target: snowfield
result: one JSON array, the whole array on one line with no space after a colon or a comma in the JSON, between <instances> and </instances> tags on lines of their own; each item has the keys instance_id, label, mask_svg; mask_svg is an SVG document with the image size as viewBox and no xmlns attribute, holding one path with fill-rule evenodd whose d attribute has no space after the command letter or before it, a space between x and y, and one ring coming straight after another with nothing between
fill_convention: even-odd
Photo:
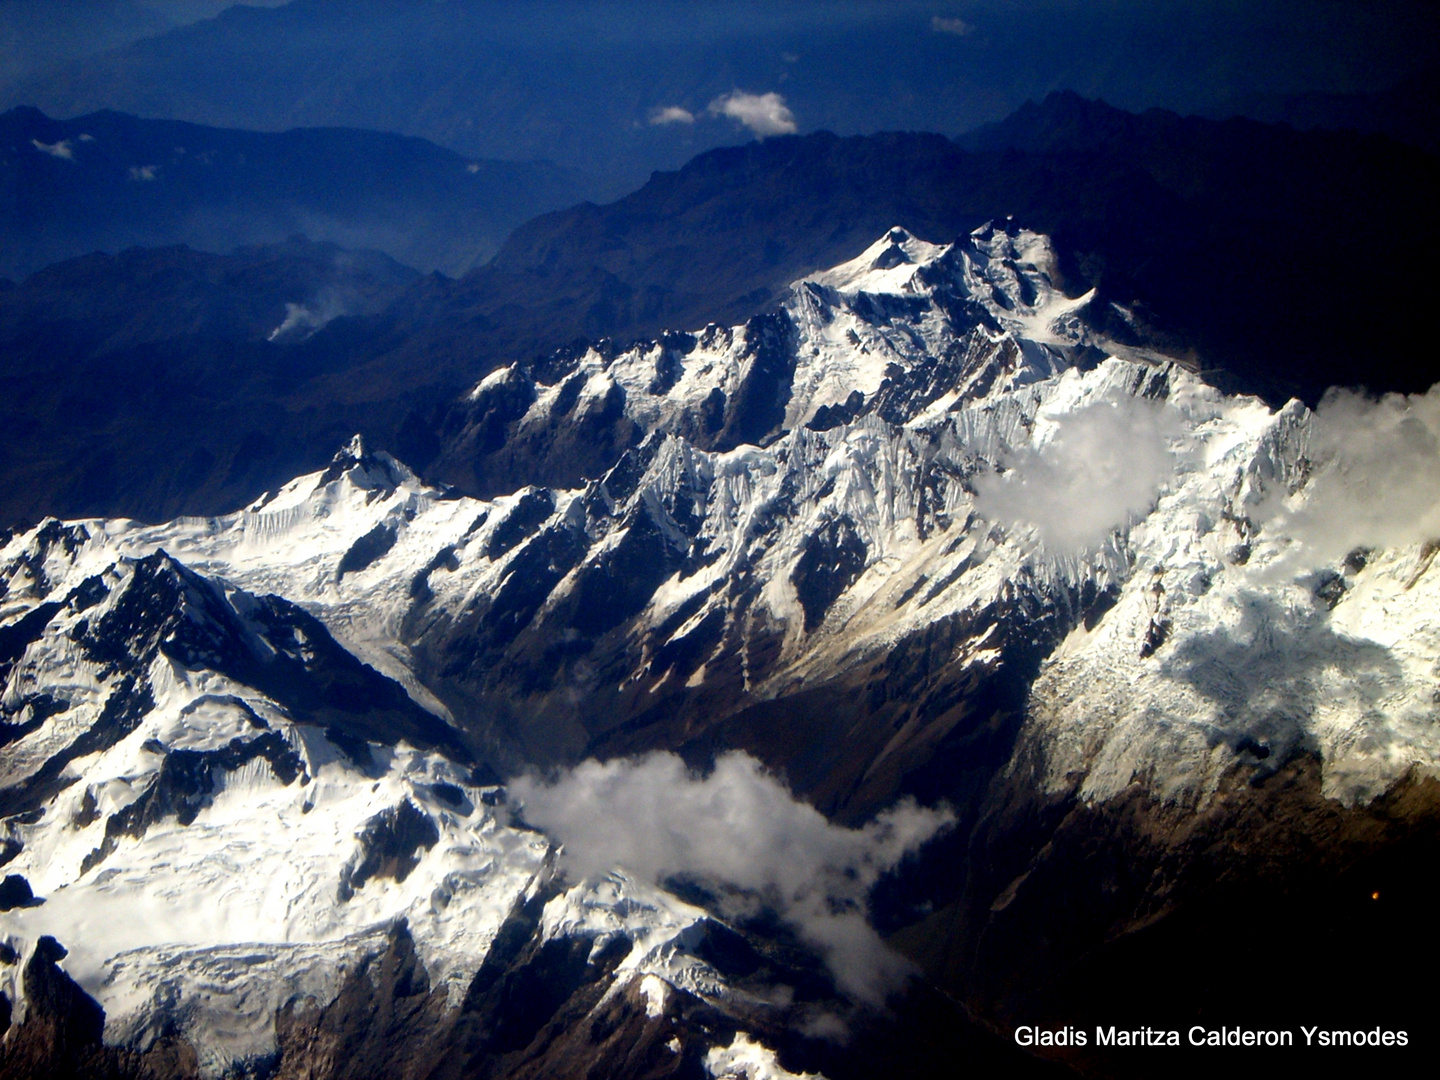
<instances>
[{"instance_id":1,"label":"snowfield","mask_svg":"<svg viewBox=\"0 0 1440 1080\"><path fill-rule=\"evenodd\" d=\"M620 404L645 437L612 471L570 491L529 487L485 501L434 488L357 436L328 469L300 477L235 514L148 526L128 520L45 522L0 547L0 652L5 874L21 874L44 902L0 912L0 935L23 959L0 969L0 988L24 1016L23 964L46 934L70 950L61 966L106 1009L106 1042L141 1049L168 1030L193 1042L207 1076L232 1075L274 1055L277 1009L324 1003L402 919L433 983L457 1005L507 917L558 879L556 842L513 814L500 780L469 761L523 762L534 746L470 729L441 645L474 625L561 636L597 580L643 540L655 579L617 622L628 662L616 692L704 687L736 641L763 630L779 642L763 666L742 647L739 694L770 701L864 665L946 617L1003 608L1063 612L1070 625L1033 682L1015 761L1038 762L1044 788L1101 803L1138 784L1165 802L1202 807L1231 769L1269 770L1299 751L1320 756L1325 795L1351 806L1440 765L1440 581L1432 526L1440 490L1351 513L1376 461L1406 460L1424 476L1440 457L1434 397L1344 404L1345 440L1326 435L1343 413L1223 394L1181 365L1108 342L1086 320L1091 296L1067 297L1054 286L1054 256L1045 237L999 224L956 246L930 245L894 228L853 261L795 283L783 307L784 419L760 442L704 450L696 433L710 401L733 401L769 354L746 327L704 329L683 355L659 342L613 355L591 349L553 386L514 368L490 373L470 394L477 401L523 382L534 392L514 436ZM542 938L631 939L610 993L635 983L657 1016L676 988L719 1002L735 991L687 945L709 914L623 866L558 887L543 909ZM704 1058L712 1076L789 1077L769 1050L742 1032ZM955 670L986 671L1001 651L993 621L950 655ZM564 727L553 759L571 765L586 752L583 735ZM1344 517L1348 550L1332 552L1314 538ZM939 735L906 726L880 758ZM1347 456L1373 430L1375 454Z\"/></svg>"}]
</instances>

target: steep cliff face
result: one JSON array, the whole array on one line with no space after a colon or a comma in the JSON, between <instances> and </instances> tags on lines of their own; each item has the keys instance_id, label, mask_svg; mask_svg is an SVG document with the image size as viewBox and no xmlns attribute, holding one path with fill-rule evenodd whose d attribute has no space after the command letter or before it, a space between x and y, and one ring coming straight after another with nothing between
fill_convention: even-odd
<instances>
[{"instance_id":1,"label":"steep cliff face","mask_svg":"<svg viewBox=\"0 0 1440 1080\"><path fill-rule=\"evenodd\" d=\"M1208 1018L1219 974L1155 981L1196 953L1229 948L1273 967L1236 993L1288 1018L1353 1006L1323 978L1379 973L1365 1015L1403 1008L1396 951L1344 952L1417 915L1435 839L1440 581L1435 572L1440 419L1433 396L1375 401L1338 394L1314 410L1221 393L1180 364L1105 333L1128 315L1061 292L1046 238L1006 223L942 248L893 229L853 261L797 283L775 314L621 350L599 346L492 373L452 410L450 446L498 490L483 500L435 488L357 439L331 463L225 518L46 522L0 550L7 868L40 899L0 915L14 963L0 971L14 1014L6 1061L47 1061L30 979L70 980L105 1009L87 1054L129 1054L126 1066L295 1075L861 1075L879 1060L1006 1062L984 1025ZM1109 1073L1144 1066L1094 1055L1071 1063ZM878 942L876 928L925 972L921 981Z\"/></svg>"}]
</instances>

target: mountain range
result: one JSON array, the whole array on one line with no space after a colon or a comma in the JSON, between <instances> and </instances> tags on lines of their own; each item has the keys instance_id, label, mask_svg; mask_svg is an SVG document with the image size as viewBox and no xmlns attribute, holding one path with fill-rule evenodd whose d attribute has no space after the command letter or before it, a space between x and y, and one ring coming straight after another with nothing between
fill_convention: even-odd
<instances>
[{"instance_id":1,"label":"mountain range","mask_svg":"<svg viewBox=\"0 0 1440 1080\"><path fill-rule=\"evenodd\" d=\"M1427 349L1439 162L1420 137L1424 109L1346 131L1123 109L1060 91L967 134L787 132L709 149L608 202L577 201L605 186L558 165L470 158L419 138L331 128L244 132L104 111L62 121L25 107L0 116L3 252L19 281L0 281L0 1076L341 1078L576 1077L841 1080L879 1075L1208 1076L1228 1061L1188 1040L1244 1026L1291 1031L1287 1066L1332 1068L1334 1052L1300 1044L1302 1026L1393 1043L1395 1069L1424 1058L1429 1005L1414 978L1437 960L1428 925L1439 839L1440 367ZM174 63L335 21L355 5L306 2L238 11L105 57L96 79L187 42ZM431 34L390 48L367 93L413 111L412 51L494 5L373 2L369 15ZM731 141L699 83L687 90L695 143ZM642 122L607 152L637 161L680 131ZM986 28L932 14L931 37L979 49ZM1140 1026L1179 1048L1107 1045L1098 1032ZM850 40L863 5L837 5L835 41ZM1016 1046L1022 1028L1094 1037ZM472 38L457 33L436 56L442 74ZM484 34L518 34L530 16L516 9ZM919 8L871 14L893 32ZM454 104L432 86L436 125Z\"/></svg>"},{"instance_id":2,"label":"mountain range","mask_svg":"<svg viewBox=\"0 0 1440 1080\"><path fill-rule=\"evenodd\" d=\"M1420 926L1435 884L1437 572L1440 413L1434 393L1273 403L1211 384L1200 369L1120 338L1099 286L1067 287L1052 239L1002 219L941 245L894 225L831 268L799 275L765 312L623 345L604 340L484 373L448 412L447 444L511 483L482 497L432 483L356 435L326 465L264 492L239 511L146 524L128 517L44 520L0 547L4 861L0 987L10 1011L1 1064L10 1074L106 1076L871 1076L880 1072L1153 1075L1154 1056L1095 1045L1017 1052L1016 1026L1097 1028L1137 1016L1161 1032L1247 1023L1421 1033L1428 1015L1410 977L1436 958L1424 935L1395 947L1396 928ZM1204 1051L1166 1058L1175 1075L1213 1075Z\"/></svg>"},{"instance_id":3,"label":"mountain range","mask_svg":"<svg viewBox=\"0 0 1440 1080\"><path fill-rule=\"evenodd\" d=\"M542 0L519 6L498 0L309 0L234 6L197 22L201 1L171 0L167 8L192 8L188 24L147 34L131 24L160 15L159 4L51 0L43 5L10 0L0 7L0 36L7 22L19 22L18 43L35 37L24 29L55 22L51 37L69 45L0 84L0 109L24 104L67 118L109 107L149 117L272 131L301 127L360 127L420 136L474 159L549 159L599 178L611 198L642 183L652 170L673 170L698 153L750 137L744 122L722 111L727 95L777 96L787 111L759 133L834 131L844 136L886 130L925 130L953 134L1002 118L1027 100L1065 89L1131 109L1154 105L1226 117L1251 105L1274 112L1272 101L1310 91L1342 102L1342 122L1382 112L1364 101L1433 65L1440 20L1425 0L1326 2L1320 15L1309 0L1269 0L1265 5L1118 0L1100 6L1040 0L1005 3L832 0L800 0L780 6L745 0L699 0L682 6L660 0ZM114 48L84 42L109 22ZM1415 127L1391 124L1389 131L1409 135Z\"/></svg>"},{"instance_id":4,"label":"mountain range","mask_svg":"<svg viewBox=\"0 0 1440 1080\"><path fill-rule=\"evenodd\" d=\"M1220 120L1236 114L1269 123L1284 123L1299 130L1322 128L1383 134L1435 154L1440 151L1440 69L1431 67L1405 79L1389 89L1365 94L1339 94L1316 92L1281 94L1252 94L1205 113Z\"/></svg>"},{"instance_id":5,"label":"mountain range","mask_svg":"<svg viewBox=\"0 0 1440 1080\"><path fill-rule=\"evenodd\" d=\"M442 270L455 276L490 258L513 227L542 212L570 205L594 190L579 174L542 162L471 160L421 139L353 129L311 129L272 133L219 129L174 121L141 119L110 110L58 121L32 108L15 108L0 117L0 275L22 277L55 262L94 252L180 244L223 254L240 244L276 243L298 234L352 248L376 248L421 271Z\"/></svg>"},{"instance_id":6,"label":"mountain range","mask_svg":"<svg viewBox=\"0 0 1440 1080\"><path fill-rule=\"evenodd\" d=\"M0 490L0 520L119 513L157 522L177 514L226 512L324 460L354 430L393 450L428 478L482 496L520 480L568 485L579 480L582 458L561 472L526 475L462 450L454 440L466 390L487 373L518 361L541 370L574 342L609 337L619 345L677 327L736 323L772 309L792 280L846 258L897 223L931 242L946 243L991 219L1010 219L1054 238L1058 278L1072 291L1096 287L1098 317L1114 340L1184 358L1216 384L1281 404L1293 394L1314 405L1326 386L1362 381L1375 390L1424 391L1437 373L1417 343L1426 337L1429 251L1436 235L1434 157L1381 137L1182 117L1160 111L1137 115L1061 93L963 141L919 134L784 136L707 153L614 202L555 211L518 227L490 262L454 280L432 274L363 309L327 304L302 271L260 279L228 274L224 255L185 256L231 305L267 313L258 323L218 325L191 316L185 278L162 273L173 253L137 252L56 266L0 294L0 345L14 361L0 408L0 458L7 475L26 479ZM211 394L182 358L212 354L246 359L217 361L226 390ZM117 333L133 317L106 298L143 297L144 335ZM306 331L270 338L289 306L312 313ZM71 408L68 403L90 399L99 372L113 411ZM26 372L44 371L43 393L23 382Z\"/></svg>"}]
</instances>

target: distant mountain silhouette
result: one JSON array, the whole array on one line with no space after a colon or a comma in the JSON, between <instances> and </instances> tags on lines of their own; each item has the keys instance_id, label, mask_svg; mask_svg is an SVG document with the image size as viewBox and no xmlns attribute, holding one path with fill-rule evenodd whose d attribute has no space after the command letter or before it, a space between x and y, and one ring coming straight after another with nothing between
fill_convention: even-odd
<instances>
[{"instance_id":1,"label":"distant mountain silhouette","mask_svg":"<svg viewBox=\"0 0 1440 1080\"><path fill-rule=\"evenodd\" d=\"M603 178L609 198L641 185L653 169L672 170L697 153L749 137L737 122L708 114L709 103L735 90L783 93L801 132L937 131L952 135L1007 114L1027 100L1064 87L1135 109L1155 102L1199 112L1235 96L1280 87L1383 87L1432 60L1439 13L1412 2L1321 5L1324 12L1279 19L1270 4L1014 3L966 6L963 22L946 21L941 4L801 0L786 4L704 0L683 4L654 0L545 0L525 5L498 0L296 0L278 5L237 4L207 19L92 55L38 66L0 85L0 108L31 103L54 115L73 116L104 108L228 127L269 130L337 125L414 134L478 159L549 159ZM683 107L694 122L651 123L652 109Z\"/></svg>"},{"instance_id":2,"label":"distant mountain silhouette","mask_svg":"<svg viewBox=\"0 0 1440 1080\"><path fill-rule=\"evenodd\" d=\"M546 163L474 161L418 138L347 129L303 129L274 133L229 130L106 112L57 121L32 108L16 108L0 116L0 275L22 276L52 262L95 251L181 243L202 249L226 252L238 244L273 243L297 232L350 247L377 248L411 266L457 274L490 257L512 227L535 214L576 202L588 191L579 175Z\"/></svg>"},{"instance_id":3,"label":"distant mountain silhouette","mask_svg":"<svg viewBox=\"0 0 1440 1080\"><path fill-rule=\"evenodd\" d=\"M1378 135L1316 130L1303 132L1238 118L1218 122L1156 110L1136 115L1068 93L1056 93L960 140L961 145L987 157L1047 163L1057 177L1086 178L1101 170L1127 167L1137 172L1135 187L1109 186L1104 199L1076 204L1050 193L1017 212L1035 227L1053 233L1061 250L1075 258L1084 278L1121 304L1138 301L1161 328L1223 373L1228 384L1279 399L1294 393L1312 400L1328 385L1364 383L1374 389L1423 390L1440 377L1440 364L1415 354L1415 343L1423 339L1433 275L1430 253L1440 220L1431 194L1440 178L1440 159Z\"/></svg>"},{"instance_id":4,"label":"distant mountain silhouette","mask_svg":"<svg viewBox=\"0 0 1440 1080\"><path fill-rule=\"evenodd\" d=\"M1073 295L1095 287L1112 337L1186 357L1218 384L1280 401L1295 393L1313 401L1330 384L1363 384L1375 390L1420 390L1440 379L1440 364L1416 344L1427 340L1440 160L1379 136L1123 111L1061 93L959 143L937 135L795 136L710 151L608 206L583 205L541 216L516 230L492 262L456 280L427 276L400 290L388 306L335 320L305 337L266 341L260 329L191 336L175 318L171 337L119 350L84 311L62 334L38 320L59 284L43 275L0 295L0 348L46 368L46 391L58 402L91 395L91 369L136 373L110 411L17 409L16 426L0 434L3 475L16 478L23 449L25 490L5 500L2 520L45 512L171 515L233 509L276 481L327 460L336 442L357 429L420 469L443 464L432 478L480 491L496 480L456 462L451 402L494 368L518 361L543 373L552 353L581 339L630 339L742 320L771 306L787 282L855 255L893 224L938 243L1005 216L1055 238L1064 288ZM234 381L218 411L174 409L170 395L141 392L145 379L203 382L213 361ZM106 264L94 289L111 290L147 265L139 256ZM77 480L96 460L124 482ZM175 308L155 275L144 304Z\"/></svg>"},{"instance_id":5,"label":"distant mountain silhouette","mask_svg":"<svg viewBox=\"0 0 1440 1080\"><path fill-rule=\"evenodd\" d=\"M124 507L129 517L155 517L169 506L197 510L234 503L237 496L307 460L305 434L334 423L336 402L294 404L295 391L315 378L318 362L307 348L319 326L355 322L354 317L382 309L419 275L379 253L356 253L299 239L218 256L176 247L89 255L48 268L0 294L0 519L8 523L52 513L81 514L99 506Z\"/></svg>"},{"instance_id":6,"label":"distant mountain silhouette","mask_svg":"<svg viewBox=\"0 0 1440 1080\"><path fill-rule=\"evenodd\" d=\"M1365 94L1331 94L1315 92L1292 94L1245 95L1204 113L1217 120L1239 115L1270 123L1283 123L1300 130L1320 128L1383 134L1433 153L1440 152L1440 66L1431 68L1407 78L1388 90Z\"/></svg>"},{"instance_id":7,"label":"distant mountain silhouette","mask_svg":"<svg viewBox=\"0 0 1440 1080\"><path fill-rule=\"evenodd\" d=\"M991 218L1008 217L1055 237L1069 285L1125 307L1150 341L1196 357L1230 383L1275 398L1316 395L1333 383L1365 382L1376 388L1423 389L1440 376L1440 366L1416 362L1412 348L1426 322L1430 251L1438 233L1431 193L1440 177L1440 160L1382 137L1340 132L1304 132L1244 120L1210 121L1155 110L1140 116L1061 92L959 142L933 135L895 134L842 138L824 132L711 151L606 207L583 205L543 216L517 229L490 265L430 293L405 318L428 354L455 350L441 343L459 336L497 360L528 356L578 337L629 337L741 318L764 308L779 288L802 274L851 256L891 224L943 243Z\"/></svg>"}]
</instances>

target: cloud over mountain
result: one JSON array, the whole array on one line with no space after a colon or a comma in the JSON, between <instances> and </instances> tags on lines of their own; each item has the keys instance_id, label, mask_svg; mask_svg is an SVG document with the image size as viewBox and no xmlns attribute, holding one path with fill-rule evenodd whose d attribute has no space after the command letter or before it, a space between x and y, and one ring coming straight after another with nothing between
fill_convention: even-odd
<instances>
[{"instance_id":1,"label":"cloud over mountain","mask_svg":"<svg viewBox=\"0 0 1440 1080\"><path fill-rule=\"evenodd\" d=\"M1349 389L1330 390L1316 408L1310 440L1311 476L1299 498L1276 507L1267 528L1290 535L1304 547L1293 556L1313 566L1341 558L1355 547L1389 547L1440 539L1440 388L1438 384L1423 395L1388 394L1377 399Z\"/></svg>"},{"instance_id":2,"label":"cloud over mountain","mask_svg":"<svg viewBox=\"0 0 1440 1080\"><path fill-rule=\"evenodd\" d=\"M736 90L713 100L707 108L711 115L729 117L738 121L761 138L774 135L795 133L798 129L795 119L783 96L775 92L756 95Z\"/></svg>"},{"instance_id":3,"label":"cloud over mountain","mask_svg":"<svg viewBox=\"0 0 1440 1080\"><path fill-rule=\"evenodd\" d=\"M987 472L976 478L978 512L1002 525L1034 525L1047 549L1056 554L1075 553L1099 547L1111 530L1146 512L1175 467L1166 441L1170 425L1163 406L1143 399L1126 397L1095 402L1063 417L1048 438L1042 427L1036 444L1015 450L1005 460L1004 473Z\"/></svg>"},{"instance_id":4,"label":"cloud over mountain","mask_svg":"<svg viewBox=\"0 0 1440 1080\"><path fill-rule=\"evenodd\" d=\"M546 829L564 844L566 868L581 878L605 873L617 865L657 883L677 875L741 889L774 906L825 958L841 990L860 1001L879 1005L905 974L909 966L886 947L865 918L866 895L880 876L955 820L947 809L926 809L906 799L859 830L834 825L811 806L794 798L784 784L743 751L721 754L708 776L697 776L673 753L653 753L635 760L586 761L549 784L527 775L512 782L511 791L529 823Z\"/></svg>"}]
</instances>

